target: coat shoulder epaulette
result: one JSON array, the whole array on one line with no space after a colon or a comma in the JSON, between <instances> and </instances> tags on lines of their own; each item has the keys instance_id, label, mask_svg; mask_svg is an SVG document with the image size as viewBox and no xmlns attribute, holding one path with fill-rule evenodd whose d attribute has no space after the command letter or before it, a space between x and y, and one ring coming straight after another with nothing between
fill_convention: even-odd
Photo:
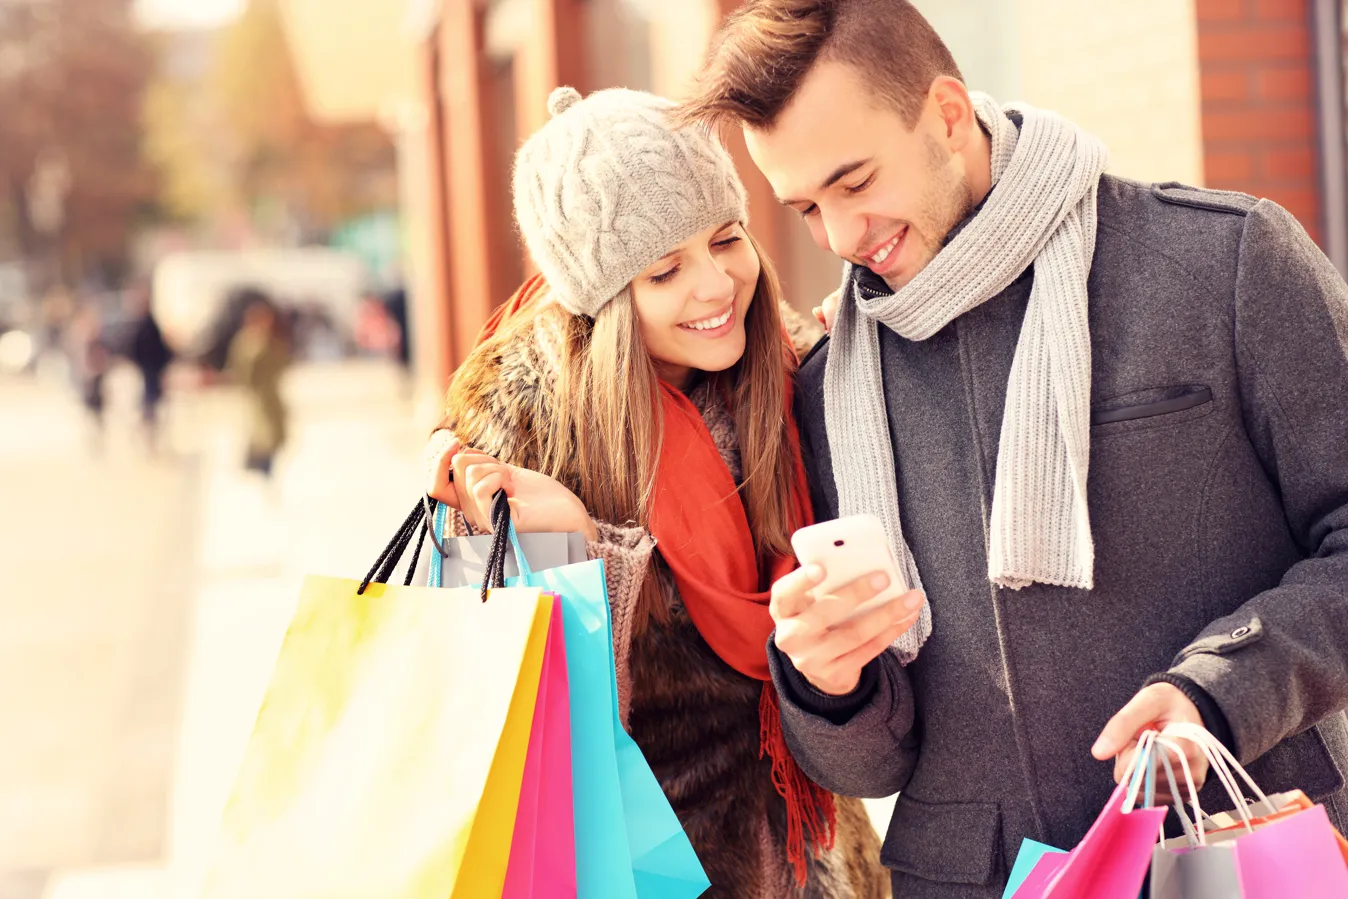
<instances>
[{"instance_id":1,"label":"coat shoulder epaulette","mask_svg":"<svg viewBox=\"0 0 1348 899\"><path fill-rule=\"evenodd\" d=\"M1152 194L1165 203L1230 214L1245 216L1259 200L1255 197L1237 192L1198 188L1175 182L1157 183L1151 187Z\"/></svg>"}]
</instances>

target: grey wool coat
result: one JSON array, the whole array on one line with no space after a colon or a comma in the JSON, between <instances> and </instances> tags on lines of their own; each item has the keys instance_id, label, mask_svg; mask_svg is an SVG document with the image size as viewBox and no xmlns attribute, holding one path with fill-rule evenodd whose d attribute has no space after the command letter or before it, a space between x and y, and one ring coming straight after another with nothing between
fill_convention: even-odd
<instances>
[{"instance_id":1,"label":"grey wool coat","mask_svg":"<svg viewBox=\"0 0 1348 899\"><path fill-rule=\"evenodd\" d=\"M1023 837L1069 849L1080 840L1114 789L1112 764L1094 761L1089 751L1104 723L1154 675L1178 674L1206 693L1225 716L1237 754L1267 791L1300 788L1325 805L1341 830L1348 821L1343 772L1348 769L1348 632L1348 287L1294 219L1271 201L1174 185L1144 185L1106 175L1100 186L1098 237L1089 286L1093 363L1089 507L1096 546L1095 587L1091 592L1037 584L1018 591L999 589L987 579L987 532L1007 380L1033 277L1033 271L927 340L913 343L881 327L883 376L905 533L922 571L935 629L915 663L903 668L889 652L871 664L853 696L834 699L815 692L777 651L770 651L790 745L806 773L837 794L878 797L901 791L881 856L902 899L996 899ZM798 416L819 519L838 514L823 403L826 343L801 366ZM1231 804L1208 785L1205 808L1226 810Z\"/></svg>"}]
</instances>

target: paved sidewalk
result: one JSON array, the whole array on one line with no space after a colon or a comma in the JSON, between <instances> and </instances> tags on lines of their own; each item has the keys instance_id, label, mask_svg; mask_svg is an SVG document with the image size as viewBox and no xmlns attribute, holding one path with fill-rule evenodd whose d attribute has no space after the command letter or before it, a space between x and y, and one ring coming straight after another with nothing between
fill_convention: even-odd
<instances>
[{"instance_id":1,"label":"paved sidewalk","mask_svg":"<svg viewBox=\"0 0 1348 899\"><path fill-rule=\"evenodd\" d=\"M176 453L149 465L127 429L133 384L114 384L113 425L104 460L89 459L80 412L59 386L0 381L0 570L10 575L10 589L0 595L0 734L0 899L178 899L195 895L207 864L222 810L303 576L308 571L360 577L418 495L420 444L396 372L381 364L352 363L296 369L285 384L294 412L293 438L272 485L242 472L241 409L230 391L209 391L174 403L169 436Z\"/></svg>"},{"instance_id":2,"label":"paved sidewalk","mask_svg":"<svg viewBox=\"0 0 1348 899\"><path fill-rule=\"evenodd\" d=\"M0 871L47 869L160 854L167 820L172 744L178 728L195 525L196 465L189 459L158 467L118 464L73 468L63 461L8 460L0 469L0 492L7 510L0 525L0 567L7 585L0 598L0 756Z\"/></svg>"}]
</instances>

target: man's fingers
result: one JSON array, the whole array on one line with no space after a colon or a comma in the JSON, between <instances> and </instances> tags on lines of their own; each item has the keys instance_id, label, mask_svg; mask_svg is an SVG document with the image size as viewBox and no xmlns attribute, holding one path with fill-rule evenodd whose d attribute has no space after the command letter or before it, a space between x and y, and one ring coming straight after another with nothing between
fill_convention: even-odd
<instances>
[{"instance_id":1,"label":"man's fingers","mask_svg":"<svg viewBox=\"0 0 1348 899\"><path fill-rule=\"evenodd\" d=\"M872 659L916 622L921 606L921 594L915 591L886 601L872 609L852 614L827 626L814 623L818 639L809 647L801 652L805 664L825 669L860 660L859 667ZM826 613L820 611L821 602L806 612L800 619L818 621L818 616Z\"/></svg>"},{"instance_id":2,"label":"man's fingers","mask_svg":"<svg viewBox=\"0 0 1348 899\"><path fill-rule=\"evenodd\" d=\"M1157 693L1148 688L1138 693L1108 722L1091 750L1094 757L1102 761L1118 755L1135 739L1137 735L1160 716L1165 707Z\"/></svg>"},{"instance_id":3,"label":"man's fingers","mask_svg":"<svg viewBox=\"0 0 1348 899\"><path fill-rule=\"evenodd\" d=\"M1122 783L1124 777L1136 753L1136 743L1134 742L1115 755L1114 774L1115 783Z\"/></svg>"},{"instance_id":4,"label":"man's fingers","mask_svg":"<svg viewBox=\"0 0 1348 899\"><path fill-rule=\"evenodd\" d=\"M1176 787L1181 792L1180 801L1189 801L1187 780L1184 775L1184 766L1176 752L1163 744L1159 744L1154 748L1151 763L1155 768L1153 801L1155 805L1168 805L1175 801L1160 753L1166 753L1170 760ZM1202 750L1190 743L1181 743L1195 791L1201 790L1206 781L1209 770L1209 763ZM1137 740L1132 740L1115 757L1114 779L1116 783L1122 784L1130 766L1137 753Z\"/></svg>"},{"instance_id":5,"label":"man's fingers","mask_svg":"<svg viewBox=\"0 0 1348 899\"><path fill-rule=\"evenodd\" d=\"M879 656L914 625L921 611L910 614L844 655L835 660L834 665L840 669L861 668Z\"/></svg>"},{"instance_id":6,"label":"man's fingers","mask_svg":"<svg viewBox=\"0 0 1348 899\"><path fill-rule=\"evenodd\" d=\"M820 633L851 615L860 604L873 597L887 587L889 578L881 573L876 581L869 576L848 584L829 595L820 596L815 588L827 576L819 566L809 566L783 578L774 585L771 613L777 622L801 617L801 624Z\"/></svg>"},{"instance_id":7,"label":"man's fingers","mask_svg":"<svg viewBox=\"0 0 1348 899\"><path fill-rule=\"evenodd\" d=\"M822 581L824 574L817 564L795 570L773 584L769 610L775 622L780 622L800 616L814 601L809 592Z\"/></svg>"}]
</instances>

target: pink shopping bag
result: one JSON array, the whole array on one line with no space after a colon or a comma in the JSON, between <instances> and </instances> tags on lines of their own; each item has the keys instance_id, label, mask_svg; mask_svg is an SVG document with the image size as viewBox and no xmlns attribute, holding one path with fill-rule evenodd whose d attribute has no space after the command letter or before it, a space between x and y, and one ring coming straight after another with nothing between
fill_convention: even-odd
<instances>
[{"instance_id":1,"label":"pink shopping bag","mask_svg":"<svg viewBox=\"0 0 1348 899\"><path fill-rule=\"evenodd\" d=\"M1062 853L1052 853L1041 856L1035 864L1026 878L1012 895L1012 899L1037 899L1044 896L1050 884L1066 863L1068 856Z\"/></svg>"},{"instance_id":2,"label":"pink shopping bag","mask_svg":"<svg viewBox=\"0 0 1348 899\"><path fill-rule=\"evenodd\" d=\"M1348 868L1339 850L1335 832L1322 805L1315 806L1238 836L1234 848L1245 899L1343 899L1348 896Z\"/></svg>"},{"instance_id":3,"label":"pink shopping bag","mask_svg":"<svg viewBox=\"0 0 1348 899\"><path fill-rule=\"evenodd\" d=\"M1125 783L1117 787L1105 807L1080 843L1065 858L1048 856L1041 860L1013 899L1137 899L1148 871L1153 850L1167 809L1136 809L1125 814L1123 810L1129 790ZM1060 865L1055 875L1050 869Z\"/></svg>"},{"instance_id":4,"label":"pink shopping bag","mask_svg":"<svg viewBox=\"0 0 1348 899\"><path fill-rule=\"evenodd\" d=\"M531 733L502 899L575 899L577 892L571 753L570 708L564 629L560 599L553 597L553 614L548 635Z\"/></svg>"}]
</instances>

